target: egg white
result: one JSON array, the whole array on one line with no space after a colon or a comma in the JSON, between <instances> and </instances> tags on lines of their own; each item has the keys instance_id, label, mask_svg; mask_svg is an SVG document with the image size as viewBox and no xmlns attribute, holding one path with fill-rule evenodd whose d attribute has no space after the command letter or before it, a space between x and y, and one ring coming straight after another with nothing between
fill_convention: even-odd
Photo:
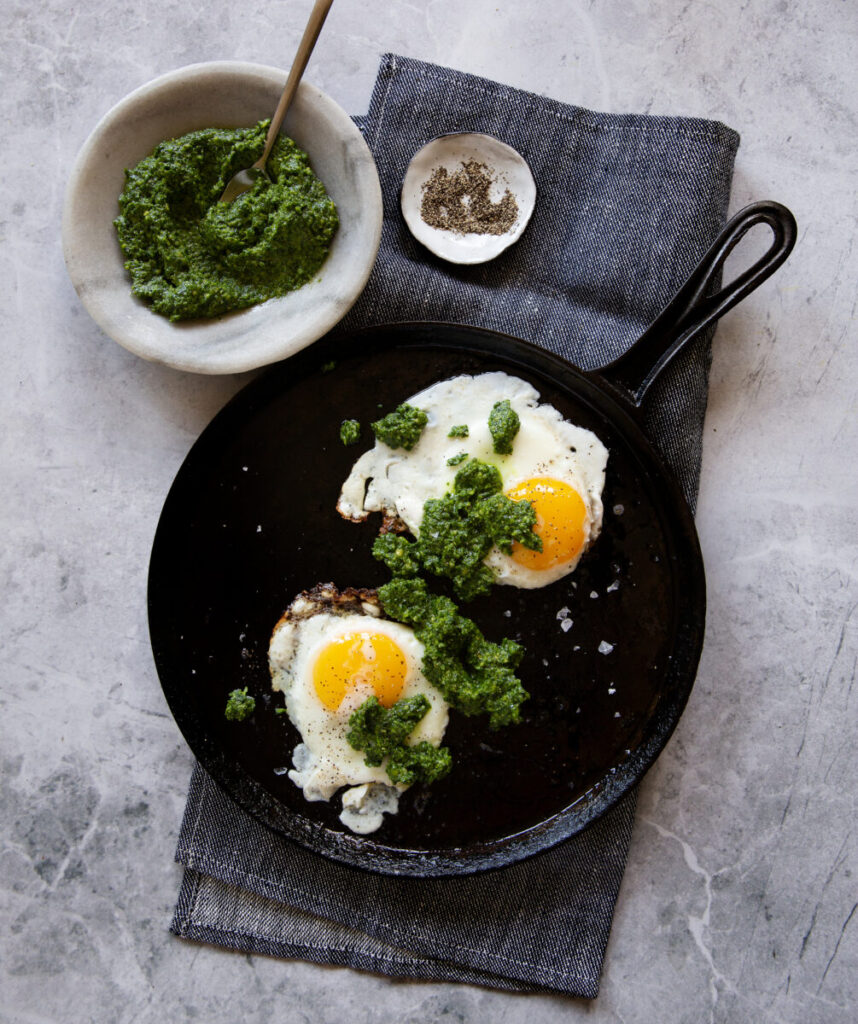
<instances>
[{"instance_id":1,"label":"egg white","mask_svg":"<svg viewBox=\"0 0 858 1024\"><path fill-rule=\"evenodd\" d=\"M335 713L320 702L313 683L313 665L326 646L346 633L363 632L383 633L395 642L406 657L407 669L401 698L424 694L431 707L408 739L412 745L424 741L440 746L448 719L448 705L422 672L423 647L409 627L380 617L373 605L364 605L365 613L339 614L320 608L305 617L285 615L274 630L269 647L269 667L274 691L283 692L287 714L303 740L293 751L293 767L288 773L290 779L301 788L307 801L328 801L342 786L352 787L344 793L341 820L355 832L368 833L381 825L382 813L395 813L400 793L408 787L391 783L384 766L370 767L364 762L365 754L348 744L349 717L373 692L368 683L350 690Z\"/></svg>"},{"instance_id":2,"label":"egg white","mask_svg":"<svg viewBox=\"0 0 858 1024\"><path fill-rule=\"evenodd\" d=\"M429 420L413 450L393 449L379 441L355 463L342 488L337 507L342 516L359 522L375 510L400 518L415 536L419 535L425 501L450 491L459 465L449 466L448 459L462 453L496 466L501 473L504 491L534 477L550 477L567 483L581 495L586 508L584 551L598 537L603 521L602 495L608 451L593 432L568 422L552 405L539 403L539 393L526 381L499 371L474 376L462 375L435 384L406 400L427 413ZM542 587L573 571L579 558L540 571L521 565L495 547L484 561L496 572L496 582L523 588ZM507 399L521 420L510 455L496 455L487 421L495 403ZM468 438L449 438L451 427L465 424L468 428Z\"/></svg>"}]
</instances>

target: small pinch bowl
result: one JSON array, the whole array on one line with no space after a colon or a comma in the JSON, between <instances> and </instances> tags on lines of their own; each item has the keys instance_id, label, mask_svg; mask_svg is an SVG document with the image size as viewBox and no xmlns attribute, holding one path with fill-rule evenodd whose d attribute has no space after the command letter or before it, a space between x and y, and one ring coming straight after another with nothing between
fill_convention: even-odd
<instances>
[{"instance_id":1,"label":"small pinch bowl","mask_svg":"<svg viewBox=\"0 0 858 1024\"><path fill-rule=\"evenodd\" d=\"M186 66L142 86L113 107L97 125L79 153L68 182L62 224L63 250L69 276L85 308L107 335L138 356L182 370L211 374L239 373L286 358L321 337L345 315L364 288L375 261L381 235L382 213L381 189L374 159L352 119L320 90L302 81L282 130L309 154L311 165L337 207L340 223L327 260L313 281L284 296L223 316L172 323L133 295L113 223L119 212L118 198L124 186L124 171L151 153L159 142L207 127L249 127L273 114L288 73L276 68L240 62L217 62Z\"/></svg>"},{"instance_id":2,"label":"small pinch bowl","mask_svg":"<svg viewBox=\"0 0 858 1024\"><path fill-rule=\"evenodd\" d=\"M430 251L449 262L460 264L479 264L495 258L519 238L528 224L536 203L536 185L527 162L516 150L491 135L461 132L442 135L432 140L416 152L408 165L401 189L401 209L407 225L413 236ZM490 195L493 202L497 202L508 188L518 204L518 216L509 230L501 235L479 234L464 234L432 226L422 219L421 212L424 187L437 167L443 167L451 174L463 163L472 160L484 164L494 179Z\"/></svg>"}]
</instances>

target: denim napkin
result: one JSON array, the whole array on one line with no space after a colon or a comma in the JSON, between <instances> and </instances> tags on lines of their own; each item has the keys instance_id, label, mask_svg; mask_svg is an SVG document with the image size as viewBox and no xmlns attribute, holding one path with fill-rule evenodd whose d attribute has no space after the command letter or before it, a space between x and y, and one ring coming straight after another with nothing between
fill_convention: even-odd
<instances>
[{"instance_id":1,"label":"denim napkin","mask_svg":"<svg viewBox=\"0 0 858 1024\"><path fill-rule=\"evenodd\" d=\"M384 226L378 261L364 293L344 322L346 328L397 320L458 321L496 329L534 341L587 369L606 364L624 351L650 323L701 257L725 221L738 135L720 123L689 118L599 114L455 71L393 55L383 56L368 115L358 120L378 164L384 199ZM272 832L237 807L198 766L194 772L176 856L186 869L172 928L177 935L246 951L348 966L397 977L464 982L517 991L549 990L587 997L597 996L601 969L633 825L635 793L580 835L527 861L491 873L461 878L427 880L376 876L326 860ZM494 135L517 149L530 164L538 189L536 210L522 238L500 258L481 266L457 267L437 259L412 238L399 211L399 190L406 167L414 152L439 133L473 131ZM681 354L647 395L646 428L671 464L693 508L698 484L712 336L702 337Z\"/></svg>"}]
</instances>

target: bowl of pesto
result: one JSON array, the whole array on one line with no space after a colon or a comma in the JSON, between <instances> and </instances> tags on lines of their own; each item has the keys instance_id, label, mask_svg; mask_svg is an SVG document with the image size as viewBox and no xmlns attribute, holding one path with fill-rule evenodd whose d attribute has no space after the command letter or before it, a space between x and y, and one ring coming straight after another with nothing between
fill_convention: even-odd
<instances>
[{"instance_id":1,"label":"bowl of pesto","mask_svg":"<svg viewBox=\"0 0 858 1024\"><path fill-rule=\"evenodd\" d=\"M262 151L267 123L281 93L286 71L236 61L192 65L167 74L132 92L105 115L84 145L69 176L63 218L63 249L69 275L85 308L106 334L138 356L184 370L211 374L241 372L284 359L322 336L344 316L365 286L377 254L382 224L381 192L374 160L354 122L339 106L312 85L302 82L268 162L269 179L232 203L218 202L225 184L236 170L250 165Z\"/></svg>"}]
</instances>

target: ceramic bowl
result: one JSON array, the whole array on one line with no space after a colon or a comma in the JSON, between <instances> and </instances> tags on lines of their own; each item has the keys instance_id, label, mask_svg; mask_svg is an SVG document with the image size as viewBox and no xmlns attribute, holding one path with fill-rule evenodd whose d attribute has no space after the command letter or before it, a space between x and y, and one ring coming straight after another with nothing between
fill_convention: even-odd
<instances>
[{"instance_id":1,"label":"ceramic bowl","mask_svg":"<svg viewBox=\"0 0 858 1024\"><path fill-rule=\"evenodd\" d=\"M515 242L522 234L532 214L536 199L536 186L531 172L525 160L516 150L492 136L478 133L451 133L436 138L418 150L410 162L404 178L401 193L401 208L406 222L413 236L433 253L450 262L461 264L478 264L493 259ZM498 202L508 189L515 198L519 213L510 228L502 234L461 233L431 225L422 219L421 210L426 185L435 171L442 166L451 175L469 160L485 166L493 182L489 195L492 202Z\"/></svg>"},{"instance_id":2,"label":"ceramic bowl","mask_svg":"<svg viewBox=\"0 0 858 1024\"><path fill-rule=\"evenodd\" d=\"M338 105L316 88L302 81L282 130L309 154L313 168L338 208L340 226L328 257L316 279L288 295L221 317L173 323L133 296L113 224L118 212L118 197L124 185L124 171L150 153L159 142L204 127L247 127L272 116L288 73L277 68L234 62L196 64L171 72L139 88L112 108L95 128L79 154L68 183L63 218L63 249L69 275L86 310L110 337L137 355L184 370L215 374L244 371L285 358L319 338L345 315L364 287L374 263L380 239L382 219L381 189L374 160L354 122Z\"/></svg>"}]
</instances>

